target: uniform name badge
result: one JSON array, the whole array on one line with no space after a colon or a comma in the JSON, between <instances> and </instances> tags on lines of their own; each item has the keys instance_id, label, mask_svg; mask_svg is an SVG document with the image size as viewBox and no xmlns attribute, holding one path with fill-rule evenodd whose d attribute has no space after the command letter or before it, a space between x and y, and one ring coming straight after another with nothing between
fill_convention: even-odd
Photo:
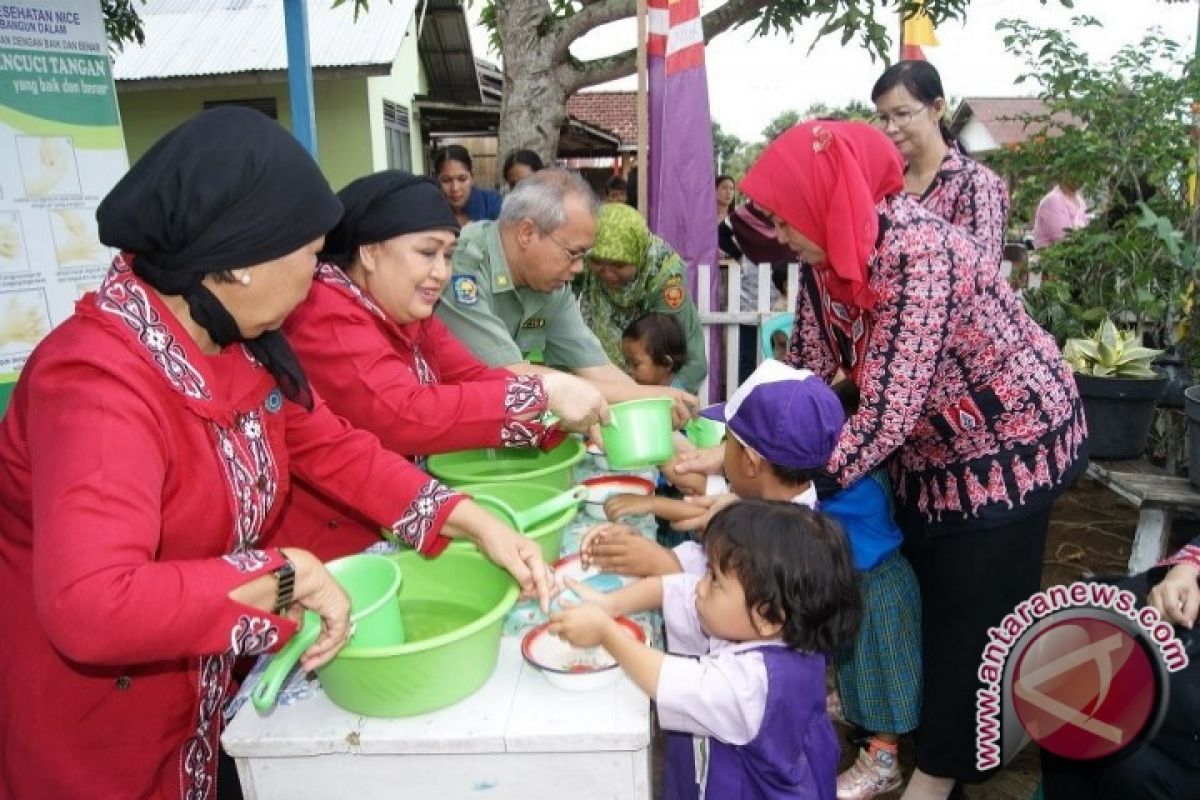
<instances>
[{"instance_id":1,"label":"uniform name badge","mask_svg":"<svg viewBox=\"0 0 1200 800\"><path fill-rule=\"evenodd\" d=\"M478 286L476 278L470 275L456 275L452 277L451 286L454 299L459 305L468 306L474 305L478 303Z\"/></svg>"}]
</instances>

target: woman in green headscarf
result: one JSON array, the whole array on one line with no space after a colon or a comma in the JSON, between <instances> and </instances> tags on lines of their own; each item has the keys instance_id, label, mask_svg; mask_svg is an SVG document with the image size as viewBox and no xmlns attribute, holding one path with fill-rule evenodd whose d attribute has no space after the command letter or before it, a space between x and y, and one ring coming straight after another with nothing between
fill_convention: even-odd
<instances>
[{"instance_id":1,"label":"woman in green headscarf","mask_svg":"<svg viewBox=\"0 0 1200 800\"><path fill-rule=\"evenodd\" d=\"M622 332L631 320L646 312L669 313L677 319L687 338L688 358L671 385L695 393L707 374L704 342L696 308L686 289L683 260L665 241L651 233L641 215L633 208L624 204L609 203L602 206L598 217L594 243L587 260L587 267L580 279L580 302L582 313L614 364L624 364L621 346Z\"/></svg>"}]
</instances>

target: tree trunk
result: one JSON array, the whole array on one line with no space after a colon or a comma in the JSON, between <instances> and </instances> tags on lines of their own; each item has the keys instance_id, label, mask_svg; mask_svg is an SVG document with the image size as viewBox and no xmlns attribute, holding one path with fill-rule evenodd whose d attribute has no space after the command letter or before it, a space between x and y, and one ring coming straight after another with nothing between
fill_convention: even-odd
<instances>
[{"instance_id":1,"label":"tree trunk","mask_svg":"<svg viewBox=\"0 0 1200 800\"><path fill-rule=\"evenodd\" d=\"M591 30L609 22L634 16L636 0L589 0L579 12L561 19L555 18L548 0L493 0L495 11L496 28L500 38L505 80L498 135L500 161L517 149L528 149L536 152L547 165L556 160L561 126L566 119L566 99L580 89L634 74L636 68L635 49L585 62L576 61L569 52L570 44ZM702 16L705 41L737 24L751 19L767 5L767 0L728 0Z\"/></svg>"},{"instance_id":2,"label":"tree trunk","mask_svg":"<svg viewBox=\"0 0 1200 800\"><path fill-rule=\"evenodd\" d=\"M542 25L551 11L543 0L505 0L496 15L502 50L505 80L498 135L500 161L517 149L529 149L538 154L546 164L553 164L556 158L561 127L566 118L565 103L570 92L562 81L564 71L556 69L555 58L556 42L553 36L541 35Z\"/></svg>"}]
</instances>

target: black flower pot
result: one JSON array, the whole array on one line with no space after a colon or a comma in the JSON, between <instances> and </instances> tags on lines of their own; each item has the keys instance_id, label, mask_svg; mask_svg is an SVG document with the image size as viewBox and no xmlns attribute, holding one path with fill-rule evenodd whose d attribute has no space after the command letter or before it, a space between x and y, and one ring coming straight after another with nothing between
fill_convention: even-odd
<instances>
[{"instance_id":1,"label":"black flower pot","mask_svg":"<svg viewBox=\"0 0 1200 800\"><path fill-rule=\"evenodd\" d=\"M1200 385L1190 387L1184 391L1186 416L1188 421L1188 436L1189 446L1188 453L1189 479L1194 486L1200 489Z\"/></svg>"},{"instance_id":2,"label":"black flower pot","mask_svg":"<svg viewBox=\"0 0 1200 800\"><path fill-rule=\"evenodd\" d=\"M1164 375L1153 378L1117 378L1089 376L1076 373L1075 378L1082 399L1088 426L1088 448L1091 457L1102 459L1126 459L1139 457L1143 454L1157 404L1167 385L1167 379Z\"/></svg>"},{"instance_id":3,"label":"black flower pot","mask_svg":"<svg viewBox=\"0 0 1200 800\"><path fill-rule=\"evenodd\" d=\"M1192 383L1189 371L1181 357L1173 353L1167 353L1156 360L1153 365L1155 371L1167 378L1167 384L1159 404L1164 407L1181 408L1185 405L1184 392Z\"/></svg>"}]
</instances>

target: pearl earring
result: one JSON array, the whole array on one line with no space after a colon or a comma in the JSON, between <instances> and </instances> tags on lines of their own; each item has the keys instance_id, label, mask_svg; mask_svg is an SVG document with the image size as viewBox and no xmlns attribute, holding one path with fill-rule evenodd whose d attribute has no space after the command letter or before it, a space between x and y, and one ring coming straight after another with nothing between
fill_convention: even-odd
<instances>
[{"instance_id":1,"label":"pearl earring","mask_svg":"<svg viewBox=\"0 0 1200 800\"><path fill-rule=\"evenodd\" d=\"M251 278L250 278L249 274L243 273L239 279L240 283L244 286L248 286L251 282Z\"/></svg>"}]
</instances>

